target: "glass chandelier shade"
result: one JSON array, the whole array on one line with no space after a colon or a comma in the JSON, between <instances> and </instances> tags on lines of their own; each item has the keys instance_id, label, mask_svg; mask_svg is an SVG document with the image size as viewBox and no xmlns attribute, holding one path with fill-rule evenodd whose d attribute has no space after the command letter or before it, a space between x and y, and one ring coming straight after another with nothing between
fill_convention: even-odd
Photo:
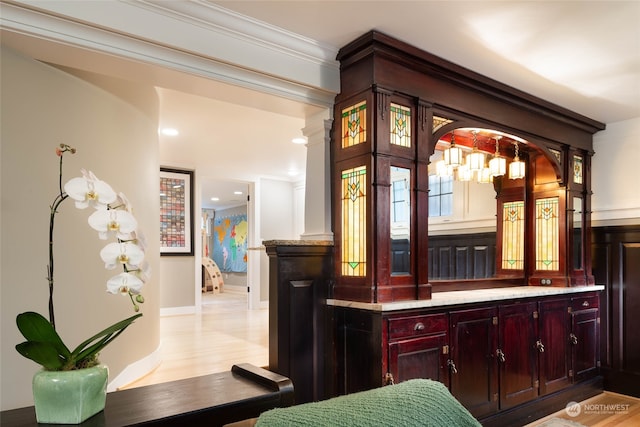
<instances>
[{"instance_id":1,"label":"glass chandelier shade","mask_svg":"<svg viewBox=\"0 0 640 427\"><path fill-rule=\"evenodd\" d=\"M436 175L440 177L448 177L453 175L453 167L445 164L445 160L440 160L436 162Z\"/></svg>"},{"instance_id":2,"label":"glass chandelier shade","mask_svg":"<svg viewBox=\"0 0 640 427\"><path fill-rule=\"evenodd\" d=\"M476 172L480 173L485 166L485 154L479 151L477 145L477 132L473 130L473 149L472 153L468 155L467 160L469 168L471 172Z\"/></svg>"},{"instance_id":3,"label":"glass chandelier shade","mask_svg":"<svg viewBox=\"0 0 640 427\"><path fill-rule=\"evenodd\" d=\"M478 171L477 179L479 183L490 183L492 178L491 172L489 168L485 167L480 171Z\"/></svg>"},{"instance_id":4,"label":"glass chandelier shade","mask_svg":"<svg viewBox=\"0 0 640 427\"><path fill-rule=\"evenodd\" d=\"M463 156L462 149L456 146L455 145L455 133L452 133L451 144L449 148L444 151L444 159L445 165L450 166L454 168L461 166L463 162Z\"/></svg>"},{"instance_id":5,"label":"glass chandelier shade","mask_svg":"<svg viewBox=\"0 0 640 427\"><path fill-rule=\"evenodd\" d=\"M471 170L469 168L468 164L464 164L464 165L459 166L457 170L458 174L458 180L462 182L471 180L473 174Z\"/></svg>"},{"instance_id":6,"label":"glass chandelier shade","mask_svg":"<svg viewBox=\"0 0 640 427\"><path fill-rule=\"evenodd\" d=\"M514 160L510 163L509 168L509 179L519 179L525 177L525 163L519 159L518 143L516 141L515 146L515 155Z\"/></svg>"},{"instance_id":7,"label":"glass chandelier shade","mask_svg":"<svg viewBox=\"0 0 640 427\"><path fill-rule=\"evenodd\" d=\"M489 162L489 168L491 176L501 176L505 175L506 171L506 158L500 157L499 152L499 141L502 137L497 135L496 140L496 151L493 158Z\"/></svg>"}]
</instances>

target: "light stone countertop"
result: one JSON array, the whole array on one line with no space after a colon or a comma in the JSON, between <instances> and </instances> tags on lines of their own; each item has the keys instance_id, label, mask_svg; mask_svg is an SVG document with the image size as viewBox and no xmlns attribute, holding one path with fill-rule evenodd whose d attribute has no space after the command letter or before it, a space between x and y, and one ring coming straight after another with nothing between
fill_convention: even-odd
<instances>
[{"instance_id":1,"label":"light stone countertop","mask_svg":"<svg viewBox=\"0 0 640 427\"><path fill-rule=\"evenodd\" d=\"M605 286L598 285L594 286L568 287L522 286L473 290L438 292L433 292L431 300L411 300L383 303L370 303L331 299L327 299L327 305L360 309L379 312L388 312L402 310L440 307L454 305L487 302L523 298L537 297L554 295L573 294L603 290Z\"/></svg>"}]
</instances>

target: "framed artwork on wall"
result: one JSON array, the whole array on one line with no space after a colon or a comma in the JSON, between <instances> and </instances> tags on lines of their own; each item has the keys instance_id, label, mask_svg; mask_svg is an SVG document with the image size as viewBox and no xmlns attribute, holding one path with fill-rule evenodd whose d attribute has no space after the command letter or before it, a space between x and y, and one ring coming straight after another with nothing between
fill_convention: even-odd
<instances>
[{"instance_id":1,"label":"framed artwork on wall","mask_svg":"<svg viewBox=\"0 0 640 427\"><path fill-rule=\"evenodd\" d=\"M194 171L167 168L161 167L160 172L160 248L161 256L173 255L194 256L194 251L193 183Z\"/></svg>"}]
</instances>

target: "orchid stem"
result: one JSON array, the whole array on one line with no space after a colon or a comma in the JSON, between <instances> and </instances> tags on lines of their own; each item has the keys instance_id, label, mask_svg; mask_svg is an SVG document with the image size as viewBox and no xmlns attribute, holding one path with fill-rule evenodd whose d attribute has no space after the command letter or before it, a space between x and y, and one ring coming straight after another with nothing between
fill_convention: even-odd
<instances>
[{"instance_id":1,"label":"orchid stem","mask_svg":"<svg viewBox=\"0 0 640 427\"><path fill-rule=\"evenodd\" d=\"M54 248L53 244L54 232L55 216L60 205L68 196L63 190L63 186L62 182L63 176L63 155L67 150L74 154L75 150L65 144L61 144L58 152L60 157L59 164L59 193L54 200L50 208L49 241L49 260L47 277L49 288L49 320L55 331L55 319L53 295L54 287Z\"/></svg>"}]
</instances>

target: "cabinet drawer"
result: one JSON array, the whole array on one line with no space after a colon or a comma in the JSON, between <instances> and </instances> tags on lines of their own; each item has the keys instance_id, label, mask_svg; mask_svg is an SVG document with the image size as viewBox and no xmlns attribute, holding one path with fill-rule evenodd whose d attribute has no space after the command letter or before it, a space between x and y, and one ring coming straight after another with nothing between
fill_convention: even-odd
<instances>
[{"instance_id":1,"label":"cabinet drawer","mask_svg":"<svg viewBox=\"0 0 640 427\"><path fill-rule=\"evenodd\" d=\"M432 315L421 315L391 318L388 320L389 326L389 340L395 339L411 337L445 331L447 330L447 319L445 314L434 314Z\"/></svg>"},{"instance_id":2,"label":"cabinet drawer","mask_svg":"<svg viewBox=\"0 0 640 427\"><path fill-rule=\"evenodd\" d=\"M599 300L598 296L583 296L581 297L575 297L571 298L571 305L572 311L584 310L588 309L597 308L599 304Z\"/></svg>"}]
</instances>

